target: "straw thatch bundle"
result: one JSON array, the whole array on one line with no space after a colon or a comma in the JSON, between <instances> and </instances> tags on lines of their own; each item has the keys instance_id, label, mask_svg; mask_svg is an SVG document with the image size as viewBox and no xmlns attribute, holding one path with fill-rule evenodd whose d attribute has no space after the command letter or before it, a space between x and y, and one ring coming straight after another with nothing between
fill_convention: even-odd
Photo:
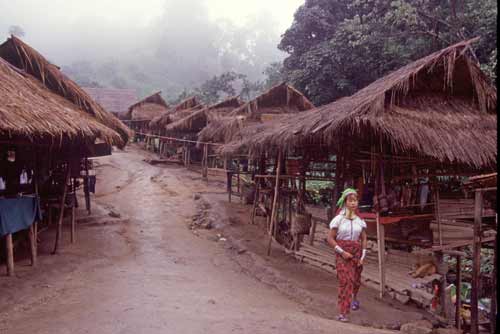
<instances>
[{"instance_id":1,"label":"straw thatch bundle","mask_svg":"<svg viewBox=\"0 0 500 334\"><path fill-rule=\"evenodd\" d=\"M165 111L161 114L152 119L149 125L150 128L158 130L164 130L167 125L176 121L198 110L203 108L203 106L198 100L196 96L192 96L182 101L178 104L172 108Z\"/></svg>"},{"instance_id":2,"label":"straw thatch bundle","mask_svg":"<svg viewBox=\"0 0 500 334\"><path fill-rule=\"evenodd\" d=\"M114 145L125 145L121 136L116 132L102 123L97 119L81 109L68 100L49 90L36 78L16 68L0 57L0 102L0 140L17 141L29 141L41 144L49 144L56 143L61 145L70 142L92 142L97 138Z\"/></svg>"},{"instance_id":3,"label":"straw thatch bundle","mask_svg":"<svg viewBox=\"0 0 500 334\"><path fill-rule=\"evenodd\" d=\"M80 109L100 123L107 127L112 129L120 135L121 140L112 140L113 143L119 146L125 145L131 133L127 127L111 113L107 112L97 103L81 88L60 71L58 67L48 62L42 55L15 36L11 36L7 41L0 45L0 57L12 65L39 80L42 85L40 88L44 88L62 97L73 104L75 109ZM23 125L26 127L18 133L23 133L28 136L32 134L26 129L32 125ZM8 70L3 65L4 75L9 75L13 72ZM30 84L26 84L25 88L33 87L30 79ZM33 98L33 92L24 92ZM58 131L63 131L64 127L60 126ZM25 110L36 111L33 108ZM107 136L108 142L112 136ZM7 95L12 93L5 90ZM39 105L40 111L44 108ZM22 102L23 107L28 106ZM50 131L45 134L49 136ZM7 110L4 104L4 111ZM38 89L36 93L41 93ZM16 94L20 96L19 91ZM31 118L27 115L27 119ZM14 126L13 122L10 126Z\"/></svg>"},{"instance_id":4,"label":"straw thatch bundle","mask_svg":"<svg viewBox=\"0 0 500 334\"><path fill-rule=\"evenodd\" d=\"M244 145L254 152L280 147L287 149L309 143L333 146L338 145L341 138L347 138L352 144L369 146L377 143L369 141L380 135L393 152L419 154L445 162L465 164L476 167L496 165L497 138L496 115L496 91L478 65L468 56L467 51L474 39L458 43L407 65L374 82L350 97L343 98L330 104L293 116L278 127L268 127L256 136L246 138Z\"/></svg>"},{"instance_id":5,"label":"straw thatch bundle","mask_svg":"<svg viewBox=\"0 0 500 334\"><path fill-rule=\"evenodd\" d=\"M264 115L296 114L314 107L312 103L302 94L294 88L286 83L283 83L273 87L264 93L230 112L227 117L222 117L212 116L209 120L208 124L199 134L199 141L212 142L227 142L234 139L237 134L242 128L258 123L262 123Z\"/></svg>"},{"instance_id":6,"label":"straw thatch bundle","mask_svg":"<svg viewBox=\"0 0 500 334\"><path fill-rule=\"evenodd\" d=\"M167 125L165 129L169 132L194 132L196 133L202 130L208 123L209 117L216 117L225 115L242 105L241 100L237 97L232 97L223 101L202 109L197 110L190 114Z\"/></svg>"},{"instance_id":7,"label":"straw thatch bundle","mask_svg":"<svg viewBox=\"0 0 500 334\"><path fill-rule=\"evenodd\" d=\"M161 90L155 93L144 98L130 106L126 115L126 119L139 120L151 120L156 117L168 110L168 106L165 100L161 96Z\"/></svg>"}]
</instances>

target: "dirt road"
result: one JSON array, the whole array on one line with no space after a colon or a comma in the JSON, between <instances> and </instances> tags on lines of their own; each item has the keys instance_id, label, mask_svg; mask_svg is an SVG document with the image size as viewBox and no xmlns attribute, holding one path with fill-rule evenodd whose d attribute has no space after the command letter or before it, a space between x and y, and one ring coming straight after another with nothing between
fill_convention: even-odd
<instances>
[{"instance_id":1,"label":"dirt road","mask_svg":"<svg viewBox=\"0 0 500 334\"><path fill-rule=\"evenodd\" d=\"M79 225L77 244L69 245L66 239L60 255L49 256L52 234L49 230L42 241L38 267L34 269L17 262L17 278L0 277L0 333L72 333L288 333L388 333L381 330L340 323L310 314L305 307L285 297L275 289L243 273L242 268L229 258L221 245L196 236L187 227L186 221L192 216L194 208L193 191L201 191L205 186L186 177L181 169L150 166L142 161L142 154L132 147L123 152L114 152L112 156L102 159L97 183L98 203L120 213L122 218L113 220Z\"/></svg>"}]
</instances>

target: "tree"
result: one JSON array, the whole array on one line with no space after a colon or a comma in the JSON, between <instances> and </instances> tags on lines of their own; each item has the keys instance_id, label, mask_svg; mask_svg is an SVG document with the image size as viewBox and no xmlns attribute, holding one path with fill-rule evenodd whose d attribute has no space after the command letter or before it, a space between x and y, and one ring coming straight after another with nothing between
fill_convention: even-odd
<instances>
[{"instance_id":1,"label":"tree","mask_svg":"<svg viewBox=\"0 0 500 334\"><path fill-rule=\"evenodd\" d=\"M13 35L17 37L23 37L25 36L25 32L23 28L21 26L15 25L11 25L8 30L8 34L11 35Z\"/></svg>"},{"instance_id":2,"label":"tree","mask_svg":"<svg viewBox=\"0 0 500 334\"><path fill-rule=\"evenodd\" d=\"M267 66L263 72L265 76L265 81L264 81L262 89L269 89L274 86L286 80L286 78L283 71L284 71L283 64L279 62L273 62Z\"/></svg>"},{"instance_id":3,"label":"tree","mask_svg":"<svg viewBox=\"0 0 500 334\"><path fill-rule=\"evenodd\" d=\"M462 1L420 0L306 0L305 4L297 10L293 24L284 34L279 48L289 54L284 63L284 74L291 83L306 94L317 106L351 94L389 72L425 55L459 41L477 36L481 37L474 50L478 61L482 63L491 63L492 52L496 49L496 20L497 6L494 0L466 0Z\"/></svg>"},{"instance_id":4,"label":"tree","mask_svg":"<svg viewBox=\"0 0 500 334\"><path fill-rule=\"evenodd\" d=\"M244 80L247 76L231 71L229 72L225 72L218 76L214 76L210 79L203 82L201 86L196 89L196 92L199 96L202 101L207 104L212 104L218 102L222 98L236 95L236 90L234 86L237 80Z\"/></svg>"}]
</instances>

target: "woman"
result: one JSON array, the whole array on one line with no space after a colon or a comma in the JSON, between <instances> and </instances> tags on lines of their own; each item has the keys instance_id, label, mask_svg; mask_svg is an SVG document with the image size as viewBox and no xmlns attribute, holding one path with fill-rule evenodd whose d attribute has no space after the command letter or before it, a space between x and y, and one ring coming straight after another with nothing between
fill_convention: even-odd
<instances>
[{"instance_id":1,"label":"woman","mask_svg":"<svg viewBox=\"0 0 500 334\"><path fill-rule=\"evenodd\" d=\"M356 214L358 206L358 195L355 189L347 188L343 192L337 204L341 209L337 216L336 215L330 223L330 232L328 236L328 243L335 248L336 253L336 264L337 276L339 281L338 300L339 314L337 319L344 322L348 321L347 316L351 308L355 310L359 309L359 304L357 297L361 282L360 280L363 262L366 255L366 246L367 242L366 231L366 223Z\"/></svg>"}]
</instances>

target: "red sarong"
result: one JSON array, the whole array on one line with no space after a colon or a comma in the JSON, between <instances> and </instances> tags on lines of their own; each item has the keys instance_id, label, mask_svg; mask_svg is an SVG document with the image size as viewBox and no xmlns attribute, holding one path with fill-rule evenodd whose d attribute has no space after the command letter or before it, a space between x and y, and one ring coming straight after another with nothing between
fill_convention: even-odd
<instances>
[{"instance_id":1,"label":"red sarong","mask_svg":"<svg viewBox=\"0 0 500 334\"><path fill-rule=\"evenodd\" d=\"M358 266L358 264L362 254L362 249L360 241L341 240L337 240L337 244L345 251L353 255L353 259L345 260L338 252L336 255L336 265L337 277L339 281L338 292L338 306L340 314L347 315L350 310L352 299L352 295L358 293L361 283L361 278L362 266Z\"/></svg>"}]
</instances>

